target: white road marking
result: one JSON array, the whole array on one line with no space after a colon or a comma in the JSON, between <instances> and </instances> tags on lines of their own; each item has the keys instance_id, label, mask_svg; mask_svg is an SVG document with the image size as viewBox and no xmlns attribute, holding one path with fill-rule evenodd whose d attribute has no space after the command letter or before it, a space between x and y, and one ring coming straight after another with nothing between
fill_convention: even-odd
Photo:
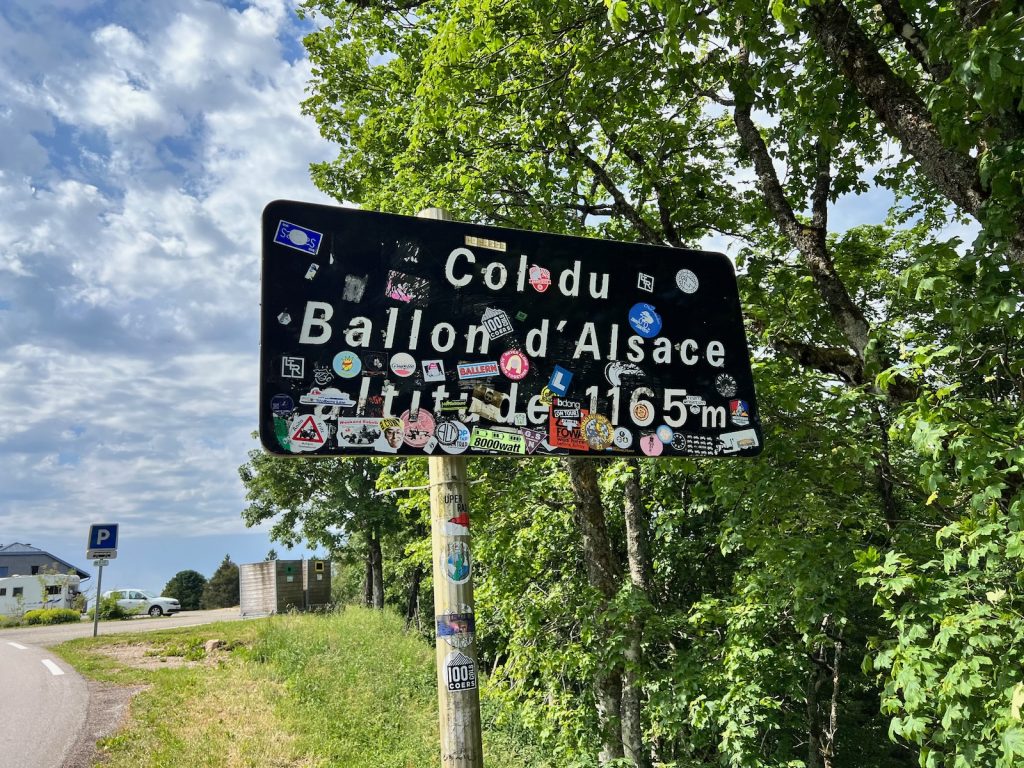
<instances>
[{"instance_id":1,"label":"white road marking","mask_svg":"<svg viewBox=\"0 0 1024 768\"><path fill-rule=\"evenodd\" d=\"M43 659L42 663L53 675L57 676L65 674L63 670L54 662L48 659Z\"/></svg>"},{"instance_id":2,"label":"white road marking","mask_svg":"<svg viewBox=\"0 0 1024 768\"><path fill-rule=\"evenodd\" d=\"M18 649L22 650L26 650L28 648L16 642L8 642L7 644Z\"/></svg>"}]
</instances>

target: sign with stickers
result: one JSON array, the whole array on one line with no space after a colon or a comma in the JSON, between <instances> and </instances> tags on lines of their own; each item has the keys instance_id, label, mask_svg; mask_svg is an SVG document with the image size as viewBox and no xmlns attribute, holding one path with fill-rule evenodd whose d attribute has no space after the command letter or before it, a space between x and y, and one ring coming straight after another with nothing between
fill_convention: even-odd
<instances>
[{"instance_id":1,"label":"sign with stickers","mask_svg":"<svg viewBox=\"0 0 1024 768\"><path fill-rule=\"evenodd\" d=\"M288 201L274 201L263 212L260 427L261 444L271 453L286 455L482 455L522 457L556 455L678 457L754 456L762 451L763 439L733 265L723 254L425 219Z\"/></svg>"}]
</instances>

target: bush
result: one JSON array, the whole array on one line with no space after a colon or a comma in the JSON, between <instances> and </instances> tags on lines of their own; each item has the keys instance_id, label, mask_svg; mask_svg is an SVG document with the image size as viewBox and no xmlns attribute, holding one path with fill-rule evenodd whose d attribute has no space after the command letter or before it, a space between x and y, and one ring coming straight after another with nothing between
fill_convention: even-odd
<instances>
[{"instance_id":1,"label":"bush","mask_svg":"<svg viewBox=\"0 0 1024 768\"><path fill-rule=\"evenodd\" d=\"M100 602L100 609L99 618L102 620L108 620L127 619L134 615L137 611L130 611L118 605L116 598L112 597L103 597ZM95 609L89 609L89 619L95 619Z\"/></svg>"},{"instance_id":2,"label":"bush","mask_svg":"<svg viewBox=\"0 0 1024 768\"><path fill-rule=\"evenodd\" d=\"M25 613L22 618L23 623L29 625L46 625L66 623L78 623L81 619L81 614L74 609L41 609L31 610Z\"/></svg>"}]
</instances>

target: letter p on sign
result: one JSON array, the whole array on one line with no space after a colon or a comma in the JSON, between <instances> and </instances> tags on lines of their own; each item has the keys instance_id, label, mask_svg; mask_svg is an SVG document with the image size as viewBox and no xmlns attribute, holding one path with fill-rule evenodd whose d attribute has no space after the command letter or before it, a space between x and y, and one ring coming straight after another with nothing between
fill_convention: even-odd
<instances>
[{"instance_id":1,"label":"letter p on sign","mask_svg":"<svg viewBox=\"0 0 1024 768\"><path fill-rule=\"evenodd\" d=\"M88 550L88 557L112 557L116 556L118 529L118 524L95 524L90 527Z\"/></svg>"}]
</instances>

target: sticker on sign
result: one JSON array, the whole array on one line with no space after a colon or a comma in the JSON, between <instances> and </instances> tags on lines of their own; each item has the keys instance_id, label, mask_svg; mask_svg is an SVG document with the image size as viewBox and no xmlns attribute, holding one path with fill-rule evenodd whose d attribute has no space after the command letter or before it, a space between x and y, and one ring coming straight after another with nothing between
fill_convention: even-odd
<instances>
[{"instance_id":1,"label":"sticker on sign","mask_svg":"<svg viewBox=\"0 0 1024 768\"><path fill-rule=\"evenodd\" d=\"M261 310L260 439L266 451L282 455L422 455L436 453L522 457L580 455L751 457L762 452L764 441L734 267L724 254L533 232L278 200L264 210ZM377 439L374 424L406 413L414 417L402 439ZM310 260L322 249L332 257L319 260L314 280L306 279ZM325 394L334 377L344 382L345 397ZM564 404L552 411L554 397L578 404L571 415ZM653 433L669 436L656 447L647 437Z\"/></svg>"}]
</instances>

